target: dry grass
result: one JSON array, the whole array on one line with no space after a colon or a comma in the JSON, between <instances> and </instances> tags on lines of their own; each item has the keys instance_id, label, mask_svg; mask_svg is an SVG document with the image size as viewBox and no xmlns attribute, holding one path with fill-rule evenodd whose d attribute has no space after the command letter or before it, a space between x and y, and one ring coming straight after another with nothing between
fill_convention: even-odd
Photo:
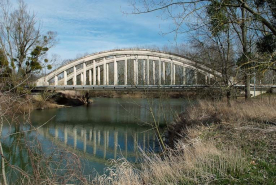
<instances>
[{"instance_id":1,"label":"dry grass","mask_svg":"<svg viewBox=\"0 0 276 185\"><path fill-rule=\"evenodd\" d=\"M231 101L231 107L225 102L220 101L216 102L206 101L199 101L199 105L195 106L188 110L185 116L189 115L189 119L194 120L200 120L205 117L209 117L210 115L214 115L221 120L226 121L242 121L246 120L261 121L269 121L274 122L276 119L276 98L270 98L266 97L266 98L252 100L247 102L243 101L237 102L239 101Z\"/></svg>"},{"instance_id":2,"label":"dry grass","mask_svg":"<svg viewBox=\"0 0 276 185\"><path fill-rule=\"evenodd\" d=\"M126 161L118 161L112 169L109 169L109 175L104 175L97 178L93 183L98 184L134 185L143 184L188 184L209 183L217 181L220 179L235 179L237 175L245 172L249 164L246 161L240 150L226 149L226 148L222 150L218 148L211 142L207 142L197 139L188 143L180 141L177 145L177 149L168 151L166 155L162 157L158 155L151 157L144 155L145 160L139 169L136 168Z\"/></svg>"},{"instance_id":3,"label":"dry grass","mask_svg":"<svg viewBox=\"0 0 276 185\"><path fill-rule=\"evenodd\" d=\"M174 149L168 149L165 155L148 156L144 154L144 161L138 168L124 160L122 161L117 161L113 168L109 169L109 175L100 176L94 180L93 184L120 184L124 185L153 184L252 184L261 184L265 183L270 184L276 183L276 129L273 124L276 119L276 108L275 99L266 98L250 101L252 102L231 102L231 107L223 102L200 101L198 105L190 108L187 113L180 116L177 123L174 126L182 129L175 129L185 131L179 133L178 142L174 145Z\"/></svg>"}]
</instances>

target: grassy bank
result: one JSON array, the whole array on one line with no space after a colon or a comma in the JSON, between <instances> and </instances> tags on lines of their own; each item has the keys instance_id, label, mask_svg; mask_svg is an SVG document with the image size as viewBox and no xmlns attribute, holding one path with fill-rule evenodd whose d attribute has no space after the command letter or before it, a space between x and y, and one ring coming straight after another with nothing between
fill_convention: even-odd
<instances>
[{"instance_id":1,"label":"grassy bank","mask_svg":"<svg viewBox=\"0 0 276 185\"><path fill-rule=\"evenodd\" d=\"M158 155L151 157L144 155L144 161L139 168L135 167L126 161L116 161L113 168L109 170L109 175L100 176L94 180L94 184L276 184L276 98L270 98L256 99L250 102L238 101L232 101L230 108L227 103L222 102L200 101L198 105L190 108L185 114L180 115L178 120L170 128L171 136L175 140L174 149L168 148L163 157Z\"/></svg>"}]
</instances>

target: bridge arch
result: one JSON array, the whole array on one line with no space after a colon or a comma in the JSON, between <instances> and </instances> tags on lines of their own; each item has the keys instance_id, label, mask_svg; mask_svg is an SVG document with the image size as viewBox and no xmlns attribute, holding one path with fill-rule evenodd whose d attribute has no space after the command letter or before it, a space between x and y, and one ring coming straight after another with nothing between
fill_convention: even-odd
<instances>
[{"instance_id":1,"label":"bridge arch","mask_svg":"<svg viewBox=\"0 0 276 185\"><path fill-rule=\"evenodd\" d=\"M211 79L215 77L221 77L222 74L206 66L179 55L157 51L141 49L129 49L127 50L114 50L92 54L68 63L62 66L37 80L36 85L39 86L47 86L90 85L98 86L105 85L103 86L114 85L114 86L121 85L176 85L176 80L179 85L185 85L192 82L192 84L199 84L198 79L199 74L204 77L204 84L209 84Z\"/></svg>"}]
</instances>

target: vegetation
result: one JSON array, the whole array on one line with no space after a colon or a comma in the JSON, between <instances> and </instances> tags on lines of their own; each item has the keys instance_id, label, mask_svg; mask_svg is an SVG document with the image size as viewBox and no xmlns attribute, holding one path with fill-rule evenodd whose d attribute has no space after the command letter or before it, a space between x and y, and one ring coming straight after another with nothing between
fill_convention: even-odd
<instances>
[{"instance_id":1,"label":"vegetation","mask_svg":"<svg viewBox=\"0 0 276 185\"><path fill-rule=\"evenodd\" d=\"M276 180L276 167L275 146L276 142L275 115L276 108L275 104L276 98L265 98L247 102L231 102L231 108L227 103L221 102L200 101L199 105L192 107L175 122L173 128L180 127L181 132L175 133L177 140L173 149L168 148L166 153L162 156L156 155L152 157L144 154L144 160L139 169L125 160L115 162L114 168L109 169L109 176L100 176L95 180L94 184L275 184Z\"/></svg>"},{"instance_id":2,"label":"vegetation","mask_svg":"<svg viewBox=\"0 0 276 185\"><path fill-rule=\"evenodd\" d=\"M276 18L275 9L275 2L271 0L260 0L256 1L250 0L239 0L235 1L229 0L218 0L196 1L198 0L184 1L179 0L173 1L166 1L162 0L154 1L143 1L143 6L137 6L139 0L132 0L131 3L133 7L133 14L141 14L155 12L160 12L163 19L171 19L175 24L171 32L175 32L176 35L183 34L190 37L192 44L198 49L195 54L199 55L199 61L210 63L218 66L217 70L223 74L223 82L227 89L227 93L230 94L233 82L230 77L235 72L236 79L243 81L245 85L245 98L250 99L250 79L257 73L262 73L268 70L275 70L275 54L276 50L275 45L276 29L275 22Z\"/></svg>"},{"instance_id":3,"label":"vegetation","mask_svg":"<svg viewBox=\"0 0 276 185\"><path fill-rule=\"evenodd\" d=\"M38 74L45 67L51 69L52 67L49 63L49 61L46 56L47 51L55 44L56 40L55 41L56 34L50 31L45 34L41 34L41 29L35 15L29 12L26 5L23 0L18 0L18 6L15 10L13 8L8 0L5 0L0 3L1 14L0 12L0 67L3 74L7 79L3 83L7 82L15 87L14 91L20 91L20 87L24 86L30 79L34 74Z\"/></svg>"},{"instance_id":4,"label":"vegetation","mask_svg":"<svg viewBox=\"0 0 276 185\"><path fill-rule=\"evenodd\" d=\"M222 82L225 89L228 101L201 101L196 105L191 107L172 124L168 126L168 141L165 147L157 121L153 124L165 153L150 156L143 154L143 162L137 167L125 160L114 161L114 166L108 170L108 175L97 176L91 183L96 184L238 184L276 184L276 178L276 101L275 97L264 97L250 101L236 100L230 100L232 89L236 83L243 81L246 86L245 98L250 99L250 80L256 73L261 76L267 71L276 71L275 65L276 39L276 23L275 2L271 0L237 0L177 1L144 1L144 6L141 10L133 3L135 14L148 13L155 11L164 11L164 14L175 20L176 24L175 33L188 32L192 33L191 41L194 51L186 51L187 54L199 61L210 65L222 73ZM35 16L28 11L25 3L20 0L17 9L13 10L10 6L9 1L0 1L1 10L0 33L0 136L1 139L4 121L9 121L17 126L16 138L14 141L20 143L24 140L24 149L16 147L11 152L21 151L23 156L28 153L27 165L32 166L30 171L11 165L7 154L4 155L3 144L0 140L1 170L1 176L3 184L8 184L7 175L10 180L13 174L20 177L17 183L32 184L54 184L58 182L67 183L75 182L85 184L89 183L82 173L79 159L76 155L66 151L65 154L55 149L51 155L44 155L41 149L40 143L36 140L30 143L23 135L27 132L35 131L39 129L32 126L29 119L30 107L34 104L33 99L28 98L28 93L24 88L33 74L40 72L44 67L52 69L46 56L48 51L55 43L55 33L51 32L42 35ZM30 129L26 131L18 129L20 122L17 113L23 113L26 122ZM41 97L40 106L45 106L47 99L53 95L47 92ZM185 19L192 18L198 21L187 24L188 30L182 28ZM7 168L12 169L10 174L5 173ZM22 109L23 105L29 105L26 109ZM60 168L63 174L57 173ZM153 110L149 110L153 115Z\"/></svg>"}]
</instances>

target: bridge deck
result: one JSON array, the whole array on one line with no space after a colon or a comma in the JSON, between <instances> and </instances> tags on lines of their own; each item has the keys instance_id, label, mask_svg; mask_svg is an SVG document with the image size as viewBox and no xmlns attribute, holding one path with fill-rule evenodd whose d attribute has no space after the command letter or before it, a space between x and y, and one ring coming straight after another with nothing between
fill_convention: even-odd
<instances>
[{"instance_id":1,"label":"bridge deck","mask_svg":"<svg viewBox=\"0 0 276 185\"><path fill-rule=\"evenodd\" d=\"M171 90L175 91L180 90L188 90L205 89L209 88L212 89L216 89L223 88L222 86L206 85L135 85L115 85L117 86L111 85L68 85L66 86L40 86L34 87L33 91L34 90L47 90L45 89L52 90L102 90L110 90L114 91L135 90L139 91L156 90ZM274 85L261 85L255 86L256 91L257 90L267 90L271 88L276 88L276 86ZM246 87L243 85L235 85L235 88L239 89L243 89ZM254 89L254 85L251 85L251 89Z\"/></svg>"},{"instance_id":2,"label":"bridge deck","mask_svg":"<svg viewBox=\"0 0 276 185\"><path fill-rule=\"evenodd\" d=\"M80 85L68 85L66 86L38 86L33 89L36 90L47 90L45 89L54 90L110 90L114 91L127 90L136 90L140 91L147 90L189 90L194 89L213 88L220 88L218 87L206 85L136 85L138 86L130 85L119 85L115 86L111 85L84 85L86 86Z\"/></svg>"}]
</instances>

